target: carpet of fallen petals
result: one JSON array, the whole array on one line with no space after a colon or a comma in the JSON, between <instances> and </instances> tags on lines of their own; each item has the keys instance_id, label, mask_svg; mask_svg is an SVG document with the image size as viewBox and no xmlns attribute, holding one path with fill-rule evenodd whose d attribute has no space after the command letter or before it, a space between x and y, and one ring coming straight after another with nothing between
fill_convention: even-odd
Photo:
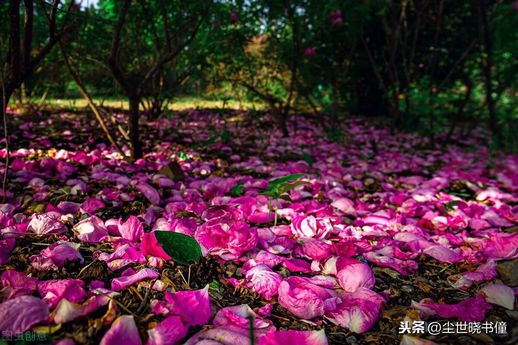
<instances>
[{"instance_id":1,"label":"carpet of fallen petals","mask_svg":"<svg viewBox=\"0 0 518 345\"><path fill-rule=\"evenodd\" d=\"M144 124L145 157L130 164L105 142L94 121L81 115L64 113L26 118L13 116L10 167L0 212L0 338L37 334L42 342L64 345L77 344L197 344L258 345L396 344L515 344L518 340L518 314L514 310L517 285L518 231L518 157L485 149L483 133L473 132L448 146L439 139L433 145L415 134L395 133L371 121L354 119L320 128L329 119L295 116L289 124L290 136L284 139L264 113L196 110L172 115ZM507 324L505 333L401 334L400 324L419 320L444 322L499 322ZM159 245L154 234L157 229L178 232L194 237L202 247L204 259L188 266L175 263ZM289 198L279 200L278 221L275 226L268 197L262 194L271 179L301 172L306 183L290 191ZM5 170L5 148L1 168Z\"/></svg>"}]
</instances>

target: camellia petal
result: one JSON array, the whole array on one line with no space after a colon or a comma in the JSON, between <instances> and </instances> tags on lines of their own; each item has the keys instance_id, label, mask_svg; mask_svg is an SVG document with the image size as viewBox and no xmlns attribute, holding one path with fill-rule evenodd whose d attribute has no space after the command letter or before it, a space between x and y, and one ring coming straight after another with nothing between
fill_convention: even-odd
<instances>
[{"instance_id":1,"label":"camellia petal","mask_svg":"<svg viewBox=\"0 0 518 345\"><path fill-rule=\"evenodd\" d=\"M34 325L47 320L49 316L49 310L46 304L42 299L31 296L20 296L6 301L0 304L0 333L5 334L17 335L27 330Z\"/></svg>"},{"instance_id":2,"label":"camellia petal","mask_svg":"<svg viewBox=\"0 0 518 345\"><path fill-rule=\"evenodd\" d=\"M146 279L154 279L158 277L159 273L155 270L149 268L145 268L134 274L127 275L112 279L112 291L119 291L125 289L130 286L136 283Z\"/></svg>"},{"instance_id":3,"label":"camellia petal","mask_svg":"<svg viewBox=\"0 0 518 345\"><path fill-rule=\"evenodd\" d=\"M61 300L65 298L71 302L76 303L80 302L85 298L86 294L84 290L84 281L77 279L65 279L63 280L55 280L41 281L38 285L38 290L44 301L48 304L50 308L54 308Z\"/></svg>"},{"instance_id":4,"label":"camellia petal","mask_svg":"<svg viewBox=\"0 0 518 345\"><path fill-rule=\"evenodd\" d=\"M379 318L382 306L384 302L384 298L373 291L366 288L360 288L353 293L342 296L342 302L337 305L337 308L325 314L334 324L347 328L351 331L357 333L363 333L369 330Z\"/></svg>"},{"instance_id":5,"label":"camellia petal","mask_svg":"<svg viewBox=\"0 0 518 345\"><path fill-rule=\"evenodd\" d=\"M144 232L142 223L138 219L137 217L132 215L123 223L119 222L118 229L122 237L130 241L135 242L140 241L142 237Z\"/></svg>"},{"instance_id":6,"label":"camellia petal","mask_svg":"<svg viewBox=\"0 0 518 345\"><path fill-rule=\"evenodd\" d=\"M57 243L56 243L45 249L38 255L34 255L30 257L31 263L33 267L40 271L55 270L64 266L66 261L74 261L78 260L82 264L84 260L78 249L80 244L75 244L70 242L62 241Z\"/></svg>"},{"instance_id":7,"label":"camellia petal","mask_svg":"<svg viewBox=\"0 0 518 345\"><path fill-rule=\"evenodd\" d=\"M485 296L487 302L494 304L499 305L510 310L514 309L515 298L515 294L513 289L508 286L501 284L489 284L485 286L480 290Z\"/></svg>"},{"instance_id":8,"label":"camellia petal","mask_svg":"<svg viewBox=\"0 0 518 345\"><path fill-rule=\"evenodd\" d=\"M449 318L453 318L455 317L463 321L470 322L479 322L484 320L486 312L492 308L485 300L483 296L476 296L462 301L456 304L441 304L433 303L433 301L428 300L424 300L419 303L412 303L412 306L420 310L425 315L431 315L436 314L442 317Z\"/></svg>"},{"instance_id":9,"label":"camellia petal","mask_svg":"<svg viewBox=\"0 0 518 345\"><path fill-rule=\"evenodd\" d=\"M92 216L77 223L72 229L77 233L77 237L84 242L90 242L94 243L99 242L107 236L109 235L108 231L104 225L104 222L99 218L95 216Z\"/></svg>"},{"instance_id":10,"label":"camellia petal","mask_svg":"<svg viewBox=\"0 0 518 345\"><path fill-rule=\"evenodd\" d=\"M208 284L204 289L187 291L179 291L173 294L167 293L165 297L168 304L170 304L170 312L175 315L181 316L187 326L196 325L202 325L207 323L211 316L211 309L208 291L210 286Z\"/></svg>"},{"instance_id":11,"label":"camellia petal","mask_svg":"<svg viewBox=\"0 0 518 345\"><path fill-rule=\"evenodd\" d=\"M247 271L246 276L254 290L267 300L271 300L277 294L279 286L283 278L277 273L271 270L268 266L262 264L253 267Z\"/></svg>"},{"instance_id":12,"label":"camellia petal","mask_svg":"<svg viewBox=\"0 0 518 345\"><path fill-rule=\"evenodd\" d=\"M338 299L333 291L319 286L312 283L310 279L301 277L292 276L281 282L278 293L279 293L278 301L283 307L287 309L296 316L305 319L311 319L315 317L323 315L326 311L336 305Z\"/></svg>"},{"instance_id":13,"label":"camellia petal","mask_svg":"<svg viewBox=\"0 0 518 345\"><path fill-rule=\"evenodd\" d=\"M277 331L271 332L267 334L259 339L258 345L285 345L289 344L306 345L327 345L328 343L326 335L324 330L316 331L299 331L289 330L287 331Z\"/></svg>"},{"instance_id":14,"label":"camellia petal","mask_svg":"<svg viewBox=\"0 0 518 345\"><path fill-rule=\"evenodd\" d=\"M160 202L160 195L156 189L150 185L142 182L136 185L137 190L141 192L153 205L158 205Z\"/></svg>"},{"instance_id":15,"label":"camellia petal","mask_svg":"<svg viewBox=\"0 0 518 345\"><path fill-rule=\"evenodd\" d=\"M100 345L143 345L135 322L133 316L127 315L122 315L116 319L101 340Z\"/></svg>"},{"instance_id":16,"label":"camellia petal","mask_svg":"<svg viewBox=\"0 0 518 345\"><path fill-rule=\"evenodd\" d=\"M373 273L369 265L359 262L355 263L351 263L344 265L340 265L340 259L338 259L337 266L338 271L336 275L340 285L345 291L349 292L353 292L362 287L369 288L369 289L373 287L375 283L375 278Z\"/></svg>"},{"instance_id":17,"label":"camellia petal","mask_svg":"<svg viewBox=\"0 0 518 345\"><path fill-rule=\"evenodd\" d=\"M188 329L182 322L180 317L176 316L169 316L158 324L155 328L148 330L148 337L147 345L173 345L178 344L179 341L186 336Z\"/></svg>"},{"instance_id":18,"label":"camellia petal","mask_svg":"<svg viewBox=\"0 0 518 345\"><path fill-rule=\"evenodd\" d=\"M29 295L37 289L38 280L37 278L29 277L24 273L13 270L7 270L1 273L0 281L3 287L0 294L2 296L7 300L18 296L25 295Z\"/></svg>"}]
</instances>

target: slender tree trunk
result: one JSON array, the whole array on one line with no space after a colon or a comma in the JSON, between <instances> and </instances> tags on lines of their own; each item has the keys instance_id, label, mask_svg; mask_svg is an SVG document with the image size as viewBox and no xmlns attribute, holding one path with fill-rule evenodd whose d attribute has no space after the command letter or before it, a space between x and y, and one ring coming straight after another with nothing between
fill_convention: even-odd
<instances>
[{"instance_id":1,"label":"slender tree trunk","mask_svg":"<svg viewBox=\"0 0 518 345\"><path fill-rule=\"evenodd\" d=\"M139 105L141 100L139 96L130 96L129 99L129 130L130 140L132 147L132 159L138 159L142 157L142 146L140 141L139 132Z\"/></svg>"},{"instance_id":2,"label":"slender tree trunk","mask_svg":"<svg viewBox=\"0 0 518 345\"><path fill-rule=\"evenodd\" d=\"M492 56L493 52L490 29L488 26L487 11L484 0L479 0L479 7L480 27L484 48L485 58L482 63L482 68L485 81L486 103L489 115L489 127L492 133L493 137L499 145L502 143L502 137L497 123L496 106L495 101L492 95L493 91L492 80L493 57Z\"/></svg>"}]
</instances>

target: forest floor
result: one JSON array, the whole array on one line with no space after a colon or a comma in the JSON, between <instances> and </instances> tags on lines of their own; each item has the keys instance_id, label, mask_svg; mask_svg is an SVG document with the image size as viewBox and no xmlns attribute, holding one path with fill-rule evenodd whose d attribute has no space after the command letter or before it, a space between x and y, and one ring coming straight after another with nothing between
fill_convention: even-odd
<instances>
[{"instance_id":1,"label":"forest floor","mask_svg":"<svg viewBox=\"0 0 518 345\"><path fill-rule=\"evenodd\" d=\"M418 135L391 132L364 119L351 119L324 129L325 120L296 115L289 123L290 136L284 139L263 112L193 110L180 112L154 121L143 121L144 158L130 164L107 144L93 119L65 111L49 116L11 117L11 159L4 204L0 204L0 330L4 339L22 331L28 344L30 335L44 334L38 343L116 344L126 331L125 344L167 343L249 344L247 315L253 313L258 344L287 344L298 336L297 344L481 344L518 344L518 311L514 310L518 281L518 157L486 150L484 133L476 131L449 144L438 139L434 146ZM202 246L204 259L186 266L167 259L151 236L154 230L169 230L193 236ZM287 192L290 197L279 200L278 222L275 226L268 197L263 194L271 180L292 174L305 183ZM196 291L191 308L187 313L174 298L178 291ZM207 291L211 307L205 319L203 306ZM304 333L281 333L274 330L316 331ZM182 329L172 335L168 321ZM419 331L420 320L424 320L424 334Z\"/></svg>"}]
</instances>

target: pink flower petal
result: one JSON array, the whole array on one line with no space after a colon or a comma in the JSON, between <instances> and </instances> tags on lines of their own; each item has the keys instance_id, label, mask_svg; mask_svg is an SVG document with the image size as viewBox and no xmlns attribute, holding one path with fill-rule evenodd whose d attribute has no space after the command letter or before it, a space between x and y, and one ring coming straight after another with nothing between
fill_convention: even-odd
<instances>
[{"instance_id":1,"label":"pink flower petal","mask_svg":"<svg viewBox=\"0 0 518 345\"><path fill-rule=\"evenodd\" d=\"M147 345L173 345L178 344L180 340L186 336L188 329L181 321L180 317L176 316L170 316L165 319L156 326L155 328L148 330L148 337Z\"/></svg>"},{"instance_id":2,"label":"pink flower petal","mask_svg":"<svg viewBox=\"0 0 518 345\"><path fill-rule=\"evenodd\" d=\"M143 182L140 183L136 185L137 190L141 192L149 201L150 203L154 205L158 205L160 202L160 196L158 192L155 188L148 184Z\"/></svg>"},{"instance_id":3,"label":"pink flower petal","mask_svg":"<svg viewBox=\"0 0 518 345\"><path fill-rule=\"evenodd\" d=\"M226 260L237 259L246 252L255 248L258 242L257 229L251 227L245 222L219 218L212 218L197 229L195 233L195 238L209 254L217 255Z\"/></svg>"},{"instance_id":4,"label":"pink flower petal","mask_svg":"<svg viewBox=\"0 0 518 345\"><path fill-rule=\"evenodd\" d=\"M333 291L319 286L312 283L310 279L300 277L292 276L281 282L278 293L279 293L278 301L280 305L287 309L296 316L305 319L311 319L315 317L323 315L326 311L336 306L337 298Z\"/></svg>"},{"instance_id":5,"label":"pink flower petal","mask_svg":"<svg viewBox=\"0 0 518 345\"><path fill-rule=\"evenodd\" d=\"M12 270L7 270L2 273L0 281L3 288L0 295L6 300L19 296L24 295L29 295L37 289L38 280L37 278L29 277L24 273Z\"/></svg>"},{"instance_id":6,"label":"pink flower petal","mask_svg":"<svg viewBox=\"0 0 518 345\"><path fill-rule=\"evenodd\" d=\"M197 333L187 341L184 345L250 345L249 335L241 333L228 329L224 327L217 327L215 328L205 329Z\"/></svg>"},{"instance_id":7,"label":"pink flower petal","mask_svg":"<svg viewBox=\"0 0 518 345\"><path fill-rule=\"evenodd\" d=\"M218 312L214 318L213 323L215 326L219 326L227 328L244 335L248 335L249 329L249 318L251 315L254 319L254 330L256 335L262 335L274 330L275 330L275 327L271 321L262 318L255 314L255 312L246 304L241 305L226 307L218 311Z\"/></svg>"},{"instance_id":8,"label":"pink flower petal","mask_svg":"<svg viewBox=\"0 0 518 345\"><path fill-rule=\"evenodd\" d=\"M342 296L342 302L337 305L336 309L325 314L333 323L346 328L355 333L363 333L369 330L379 318L381 309L385 299L380 295L366 288L360 288L353 293Z\"/></svg>"},{"instance_id":9,"label":"pink flower petal","mask_svg":"<svg viewBox=\"0 0 518 345\"><path fill-rule=\"evenodd\" d=\"M56 324L64 323L72 321L80 317L85 316L93 312L102 306L106 305L110 300L109 296L101 295L96 295L91 297L82 304L78 304L70 302L66 299L62 299L59 303L56 308L52 313L53 319Z\"/></svg>"},{"instance_id":10,"label":"pink flower petal","mask_svg":"<svg viewBox=\"0 0 518 345\"><path fill-rule=\"evenodd\" d=\"M133 316L127 315L122 315L115 320L111 326L111 327L103 337L99 345L143 345L135 322Z\"/></svg>"},{"instance_id":11,"label":"pink flower petal","mask_svg":"<svg viewBox=\"0 0 518 345\"><path fill-rule=\"evenodd\" d=\"M63 223L57 220L56 216L51 213L46 213L44 214L34 214L31 218L31 220L28 225L28 231L31 231L39 235L48 234L52 234L61 233L65 231L66 229Z\"/></svg>"},{"instance_id":12,"label":"pink flower petal","mask_svg":"<svg viewBox=\"0 0 518 345\"><path fill-rule=\"evenodd\" d=\"M316 218L313 216L309 216L301 215L296 217L292 220L291 227L293 233L296 237L301 238L313 238L322 239L326 237L330 231L332 231L333 227L331 223L328 219L320 218Z\"/></svg>"},{"instance_id":13,"label":"pink flower petal","mask_svg":"<svg viewBox=\"0 0 518 345\"><path fill-rule=\"evenodd\" d=\"M148 279L154 279L158 277L159 273L152 269L148 268L144 268L138 272L130 275L124 276L119 277L112 280L112 291L118 291L123 290L132 285L143 280Z\"/></svg>"},{"instance_id":14,"label":"pink flower petal","mask_svg":"<svg viewBox=\"0 0 518 345\"><path fill-rule=\"evenodd\" d=\"M268 266L262 264L251 268L251 269L246 272L246 277L250 282L250 284L256 292L258 292L263 298L267 300L271 300L277 294L278 290L280 284L283 279L278 273L272 271Z\"/></svg>"},{"instance_id":15,"label":"pink flower petal","mask_svg":"<svg viewBox=\"0 0 518 345\"><path fill-rule=\"evenodd\" d=\"M123 223L119 222L118 229L120 233L123 238L133 242L140 241L144 233L142 224L137 217L132 215L128 218L126 222Z\"/></svg>"},{"instance_id":16,"label":"pink flower petal","mask_svg":"<svg viewBox=\"0 0 518 345\"><path fill-rule=\"evenodd\" d=\"M331 205L333 207L339 210L345 214L354 214L355 212L354 202L347 198L341 198L339 199L334 201Z\"/></svg>"},{"instance_id":17,"label":"pink flower petal","mask_svg":"<svg viewBox=\"0 0 518 345\"><path fill-rule=\"evenodd\" d=\"M64 266L66 261L72 261L79 260L81 264L85 261L78 250L79 244L64 241L60 241L41 251L40 255L34 255L29 258L33 267L41 271L56 270Z\"/></svg>"},{"instance_id":18,"label":"pink flower petal","mask_svg":"<svg viewBox=\"0 0 518 345\"><path fill-rule=\"evenodd\" d=\"M85 213L91 215L95 214L97 210L102 208L106 205L100 200L94 197L85 200L81 205L81 210Z\"/></svg>"},{"instance_id":19,"label":"pink flower petal","mask_svg":"<svg viewBox=\"0 0 518 345\"><path fill-rule=\"evenodd\" d=\"M463 256L458 254L452 250L447 248L440 245L433 245L423 250L423 253L432 257L441 262L454 263L458 262L463 260Z\"/></svg>"},{"instance_id":20,"label":"pink flower petal","mask_svg":"<svg viewBox=\"0 0 518 345\"><path fill-rule=\"evenodd\" d=\"M204 288L205 289L185 291L179 291L175 293L166 293L165 297L167 302L170 306L170 313L176 315L181 316L184 322L187 326L196 325L202 325L207 323L211 317L211 309L208 291L209 285Z\"/></svg>"},{"instance_id":21,"label":"pink flower petal","mask_svg":"<svg viewBox=\"0 0 518 345\"><path fill-rule=\"evenodd\" d=\"M63 280L52 280L42 281L38 283L38 290L44 301L48 304L49 308L54 308L61 300L65 298L71 302L77 303L85 299L86 293L83 288L84 286L84 281L77 279L65 279Z\"/></svg>"},{"instance_id":22,"label":"pink flower petal","mask_svg":"<svg viewBox=\"0 0 518 345\"><path fill-rule=\"evenodd\" d=\"M99 242L109 235L108 231L105 226L103 221L99 218L95 216L91 216L75 224L73 229L77 234L77 238L82 241L85 242L95 243Z\"/></svg>"},{"instance_id":23,"label":"pink flower petal","mask_svg":"<svg viewBox=\"0 0 518 345\"><path fill-rule=\"evenodd\" d=\"M267 334L259 339L258 345L285 345L289 344L306 345L327 345L328 343L324 330L316 331L300 331L289 330L285 331L277 331L271 332Z\"/></svg>"},{"instance_id":24,"label":"pink flower petal","mask_svg":"<svg viewBox=\"0 0 518 345\"><path fill-rule=\"evenodd\" d=\"M46 304L39 298L31 296L20 296L15 298L14 298L0 304L0 333L16 335L25 331L36 324L47 320L49 316L49 310Z\"/></svg>"},{"instance_id":25,"label":"pink flower petal","mask_svg":"<svg viewBox=\"0 0 518 345\"><path fill-rule=\"evenodd\" d=\"M488 284L480 290L485 296L487 302L494 304L499 305L510 310L514 310L515 296L514 290L510 287L502 284Z\"/></svg>"},{"instance_id":26,"label":"pink flower petal","mask_svg":"<svg viewBox=\"0 0 518 345\"><path fill-rule=\"evenodd\" d=\"M369 289L373 287L375 283L375 278L373 273L369 265L359 262L355 263L351 263L341 266L340 263L340 259L338 259L337 265L338 271L336 275L339 283L344 290L348 292L353 292L362 287L369 288Z\"/></svg>"},{"instance_id":27,"label":"pink flower petal","mask_svg":"<svg viewBox=\"0 0 518 345\"><path fill-rule=\"evenodd\" d=\"M9 253L11 252L15 245L15 239L9 239L9 238L4 240L0 240L0 265L2 265L8 262L9 257Z\"/></svg>"},{"instance_id":28,"label":"pink flower petal","mask_svg":"<svg viewBox=\"0 0 518 345\"><path fill-rule=\"evenodd\" d=\"M149 233L143 233L142 241L140 245L140 249L143 254L161 258L165 260L171 260L171 258L162 248L159 244L153 232Z\"/></svg>"},{"instance_id":29,"label":"pink flower petal","mask_svg":"<svg viewBox=\"0 0 518 345\"><path fill-rule=\"evenodd\" d=\"M476 296L462 301L456 304L438 304L426 299L418 303L412 303L413 306L421 311L424 316L437 314L442 317L449 318L453 318L455 317L463 321L471 322L472 321L483 321L485 317L486 312L492 308L485 300L483 296Z\"/></svg>"}]
</instances>

